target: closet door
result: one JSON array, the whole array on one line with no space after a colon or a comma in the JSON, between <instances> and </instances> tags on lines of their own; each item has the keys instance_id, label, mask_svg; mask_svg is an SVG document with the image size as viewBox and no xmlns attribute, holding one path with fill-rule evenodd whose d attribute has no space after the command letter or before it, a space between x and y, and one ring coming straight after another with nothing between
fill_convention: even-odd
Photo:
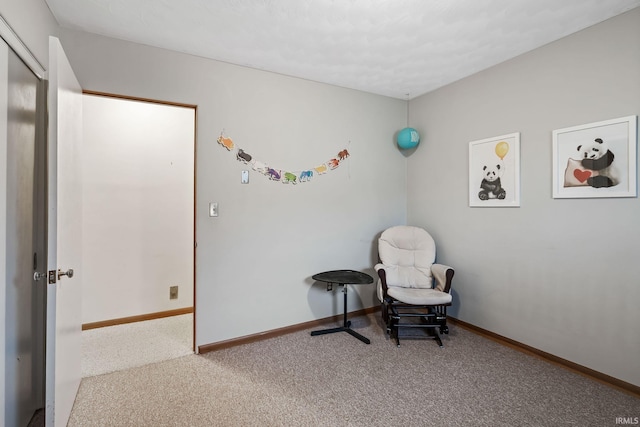
<instances>
[{"instance_id":1,"label":"closet door","mask_svg":"<svg viewBox=\"0 0 640 427\"><path fill-rule=\"evenodd\" d=\"M40 86L39 80L4 41L0 39L0 86L1 111L4 163L0 169L3 173L5 207L3 212L5 216L4 275L5 296L2 300L4 307L4 346L4 383L5 403L4 426L26 426L36 410L43 406L42 384L44 363L43 352L43 336L44 324L42 316L45 284L34 280L34 270L39 262L44 264L44 244L38 244L37 239L44 241L44 236L35 232L37 214L34 206L36 190L36 151L37 93Z\"/></svg>"}]
</instances>

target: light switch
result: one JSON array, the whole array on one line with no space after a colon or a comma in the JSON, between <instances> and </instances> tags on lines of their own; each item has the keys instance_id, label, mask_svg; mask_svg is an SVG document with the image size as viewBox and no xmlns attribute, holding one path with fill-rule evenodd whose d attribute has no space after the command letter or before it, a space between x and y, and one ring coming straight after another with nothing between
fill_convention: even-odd
<instances>
[{"instance_id":1,"label":"light switch","mask_svg":"<svg viewBox=\"0 0 640 427\"><path fill-rule=\"evenodd\" d=\"M241 183L244 184L248 184L249 182L249 171L247 170L243 170L242 172L241 179Z\"/></svg>"},{"instance_id":2,"label":"light switch","mask_svg":"<svg viewBox=\"0 0 640 427\"><path fill-rule=\"evenodd\" d=\"M218 215L218 203L216 202L210 202L209 207L209 216L212 217L217 217Z\"/></svg>"}]
</instances>

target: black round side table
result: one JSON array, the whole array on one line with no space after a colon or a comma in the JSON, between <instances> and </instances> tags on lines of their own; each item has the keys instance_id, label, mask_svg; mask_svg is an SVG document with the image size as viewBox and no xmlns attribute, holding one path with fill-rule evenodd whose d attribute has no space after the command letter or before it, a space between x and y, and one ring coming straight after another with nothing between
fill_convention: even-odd
<instances>
[{"instance_id":1,"label":"black round side table","mask_svg":"<svg viewBox=\"0 0 640 427\"><path fill-rule=\"evenodd\" d=\"M370 340L350 328L351 322L347 320L347 285L350 284L356 285L369 284L373 283L373 278L368 274L352 270L336 270L332 271L328 271L316 274L312 276L314 280L343 286L344 303L343 326L339 327L310 332L312 336L341 332L346 332L367 344L370 344Z\"/></svg>"}]
</instances>

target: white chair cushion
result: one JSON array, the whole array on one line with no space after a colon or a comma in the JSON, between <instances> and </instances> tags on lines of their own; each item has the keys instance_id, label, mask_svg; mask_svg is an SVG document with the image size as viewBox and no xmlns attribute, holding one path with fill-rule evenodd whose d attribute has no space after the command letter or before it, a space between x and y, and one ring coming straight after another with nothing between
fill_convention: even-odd
<instances>
[{"instance_id":1,"label":"white chair cushion","mask_svg":"<svg viewBox=\"0 0 640 427\"><path fill-rule=\"evenodd\" d=\"M449 304L452 300L452 296L448 293L432 289L406 288L394 287L388 289L388 295L393 298L403 303L415 305L432 305Z\"/></svg>"},{"instance_id":2,"label":"white chair cushion","mask_svg":"<svg viewBox=\"0 0 640 427\"><path fill-rule=\"evenodd\" d=\"M387 286L391 288L400 286L414 288L428 289L433 287L433 279L430 266L434 263L436 253L434 240L423 228L408 226L395 226L384 231L380 237L378 246L380 259L385 267Z\"/></svg>"}]
</instances>

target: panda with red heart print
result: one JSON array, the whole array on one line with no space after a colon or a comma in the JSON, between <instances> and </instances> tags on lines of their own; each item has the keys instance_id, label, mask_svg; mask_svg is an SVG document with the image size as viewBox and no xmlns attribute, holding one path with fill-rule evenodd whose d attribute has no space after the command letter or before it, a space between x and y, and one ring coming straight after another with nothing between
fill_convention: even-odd
<instances>
[{"instance_id":1,"label":"panda with red heart print","mask_svg":"<svg viewBox=\"0 0 640 427\"><path fill-rule=\"evenodd\" d=\"M587 184L595 188L605 188L614 186L618 184L618 180L613 162L615 157L613 153L607 146L601 138L596 138L592 143L578 145L577 149L582 167L587 170L596 172L586 180Z\"/></svg>"}]
</instances>

